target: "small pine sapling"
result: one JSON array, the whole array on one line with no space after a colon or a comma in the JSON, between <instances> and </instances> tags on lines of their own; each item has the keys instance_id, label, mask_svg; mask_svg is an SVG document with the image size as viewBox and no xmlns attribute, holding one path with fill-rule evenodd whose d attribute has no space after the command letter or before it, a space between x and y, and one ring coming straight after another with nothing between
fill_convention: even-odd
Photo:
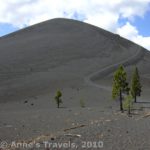
<instances>
[{"instance_id":1,"label":"small pine sapling","mask_svg":"<svg viewBox=\"0 0 150 150\"><path fill-rule=\"evenodd\" d=\"M129 94L125 96L125 100L123 104L124 109L127 109L128 115L131 115L131 111L133 107L133 97L131 93L131 91Z\"/></svg>"},{"instance_id":2,"label":"small pine sapling","mask_svg":"<svg viewBox=\"0 0 150 150\"><path fill-rule=\"evenodd\" d=\"M61 103L62 103L62 98L61 100L62 95L61 91L58 90L56 93L55 99L57 106L57 108L59 108Z\"/></svg>"}]
</instances>

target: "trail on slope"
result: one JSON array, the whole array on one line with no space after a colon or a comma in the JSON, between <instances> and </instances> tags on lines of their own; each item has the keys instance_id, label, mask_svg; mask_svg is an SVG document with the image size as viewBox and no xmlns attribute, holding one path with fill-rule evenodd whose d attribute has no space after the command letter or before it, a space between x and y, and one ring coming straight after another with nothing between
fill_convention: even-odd
<instances>
[{"instance_id":1,"label":"trail on slope","mask_svg":"<svg viewBox=\"0 0 150 150\"><path fill-rule=\"evenodd\" d=\"M98 84L94 82L95 80L104 78L105 77L116 70L120 65L124 65L122 66L126 67L134 64L143 58L144 54L144 49L141 47L139 47L139 48L135 54L136 55L131 56L131 57L117 63L112 65L106 66L108 67L103 68L100 70L91 74L84 78L85 81L88 85L103 89L109 91L111 91L111 88L103 85Z\"/></svg>"}]
</instances>

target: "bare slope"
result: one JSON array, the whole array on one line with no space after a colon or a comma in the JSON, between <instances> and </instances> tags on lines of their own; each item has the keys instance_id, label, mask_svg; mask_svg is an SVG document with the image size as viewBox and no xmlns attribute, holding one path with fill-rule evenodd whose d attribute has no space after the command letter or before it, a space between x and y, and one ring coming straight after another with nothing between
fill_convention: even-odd
<instances>
[{"instance_id":1,"label":"bare slope","mask_svg":"<svg viewBox=\"0 0 150 150\"><path fill-rule=\"evenodd\" d=\"M73 86L78 87L85 84L84 81L84 77L102 68L111 64L115 64L134 55L137 51L144 50L144 49L137 45L116 35L91 25L77 21L73 20L65 19L53 19L24 29L6 36L0 38L0 83L0 97L1 101L12 100L18 100L23 99L30 96L36 96L40 94L49 92L51 90L55 90L59 88L69 87Z\"/></svg>"}]
</instances>

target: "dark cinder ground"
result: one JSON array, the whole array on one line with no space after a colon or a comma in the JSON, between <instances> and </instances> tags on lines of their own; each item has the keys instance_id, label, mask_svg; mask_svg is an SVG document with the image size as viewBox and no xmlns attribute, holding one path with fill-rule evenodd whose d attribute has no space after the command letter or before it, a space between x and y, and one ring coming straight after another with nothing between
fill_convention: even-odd
<instances>
[{"instance_id":1,"label":"dark cinder ground","mask_svg":"<svg viewBox=\"0 0 150 150\"><path fill-rule=\"evenodd\" d=\"M6 141L10 144L13 141L24 141L29 143L35 141L40 142L41 146L39 149L46 149L42 143L47 140L51 142L75 142L77 145L76 149L99 149L92 147L83 147L83 141L89 141L94 142L103 141L103 150L150 150L150 126L149 128L150 120L149 115L150 102L149 98L150 88L150 53L143 48L121 37L91 25L77 21L65 19L53 19L30 27L0 38L0 142ZM124 64L129 75L129 80L135 65L138 66L143 87L142 97L138 98L139 103L135 104L132 113L132 117L127 116L125 111L123 114L119 112L119 102L111 100L111 90L112 76L115 69L120 63ZM55 94L59 88L63 94L62 98L63 102L61 109L57 109L54 99ZM85 104L85 108L81 108L80 103L81 99ZM78 133L81 137L77 137ZM74 149L69 147L68 149Z\"/></svg>"}]
</instances>

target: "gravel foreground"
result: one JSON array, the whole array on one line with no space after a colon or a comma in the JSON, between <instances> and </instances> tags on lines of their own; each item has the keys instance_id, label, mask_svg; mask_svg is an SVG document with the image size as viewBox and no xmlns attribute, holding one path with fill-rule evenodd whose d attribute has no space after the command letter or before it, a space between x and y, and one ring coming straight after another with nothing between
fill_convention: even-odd
<instances>
[{"instance_id":1,"label":"gravel foreground","mask_svg":"<svg viewBox=\"0 0 150 150\"><path fill-rule=\"evenodd\" d=\"M44 142L43 147L56 150L59 149L67 150L72 149L76 149L80 150L84 149L95 150L93 149L112 150L149 150L150 146L150 128L149 123L150 125L150 120L148 119L136 117L128 117L121 114L111 115L110 114L104 119L106 120L96 120L92 122L89 126L87 126L70 131L69 131L63 135L59 136L54 139L51 138L48 142ZM60 144L64 144L62 143L67 143L69 144L64 145L60 148L58 148Z\"/></svg>"},{"instance_id":2,"label":"gravel foreground","mask_svg":"<svg viewBox=\"0 0 150 150\"><path fill-rule=\"evenodd\" d=\"M125 113L121 113L118 111L112 111L108 110L107 113L101 111L100 116L96 119L91 120L91 118L88 123L82 123L73 125L72 127L66 128L54 134L45 134L29 140L24 140L12 142L10 147L2 149L1 150L11 149L9 150L23 150L21 149L30 150L38 150L36 149L43 150L70 150L74 149L81 150L83 149L96 150L98 149L103 150L149 150L150 146L150 125L149 127L150 121L150 113L142 110L138 110L133 111L132 116L128 116L125 111Z\"/></svg>"}]
</instances>

